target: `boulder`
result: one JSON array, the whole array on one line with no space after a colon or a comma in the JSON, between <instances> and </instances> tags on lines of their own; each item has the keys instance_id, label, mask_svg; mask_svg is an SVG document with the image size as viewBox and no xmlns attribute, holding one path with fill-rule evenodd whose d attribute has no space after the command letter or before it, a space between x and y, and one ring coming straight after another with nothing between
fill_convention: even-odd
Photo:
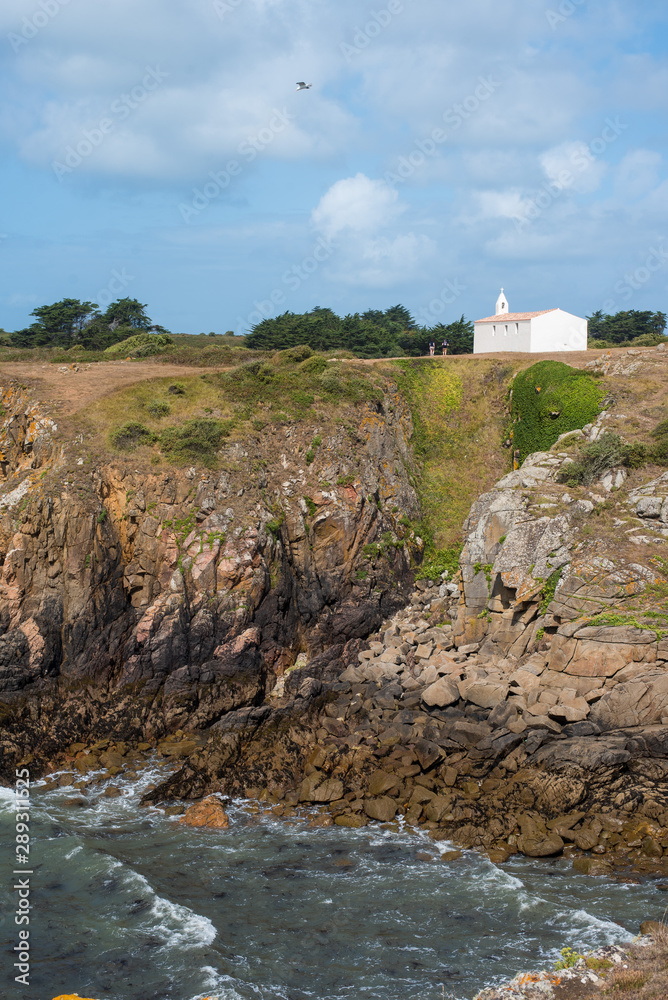
<instances>
[{"instance_id":1,"label":"boulder","mask_svg":"<svg viewBox=\"0 0 668 1000\"><path fill-rule=\"evenodd\" d=\"M304 778L300 787L299 796L299 801L303 802L320 803L326 803L339 800L343 795L343 785L341 781L337 779L327 779L323 780L323 776L320 772L315 772Z\"/></svg>"},{"instance_id":2,"label":"boulder","mask_svg":"<svg viewBox=\"0 0 668 1000\"><path fill-rule=\"evenodd\" d=\"M588 856L584 857L575 858L572 865L573 869L583 874L595 876L608 875L612 872L613 868L611 863L597 857Z\"/></svg>"},{"instance_id":3,"label":"boulder","mask_svg":"<svg viewBox=\"0 0 668 1000\"><path fill-rule=\"evenodd\" d=\"M452 680L447 677L443 677L428 686L424 691L422 695L422 699L427 706L434 707L444 708L457 702L460 696L457 685Z\"/></svg>"},{"instance_id":4,"label":"boulder","mask_svg":"<svg viewBox=\"0 0 668 1000\"><path fill-rule=\"evenodd\" d=\"M368 788L369 795L374 796L382 795L397 785L398 781L397 777L382 770L378 770L370 776Z\"/></svg>"},{"instance_id":5,"label":"boulder","mask_svg":"<svg viewBox=\"0 0 668 1000\"><path fill-rule=\"evenodd\" d=\"M467 701L482 708L492 709L505 701L508 693L508 684L491 684L484 681L479 681L467 685L465 695L462 695ZM460 682L459 689L461 695L462 693L462 684Z\"/></svg>"},{"instance_id":6,"label":"boulder","mask_svg":"<svg viewBox=\"0 0 668 1000\"><path fill-rule=\"evenodd\" d=\"M229 819L219 799L214 796L209 796L187 808L185 813L178 821L179 823L198 828L223 829L229 827Z\"/></svg>"},{"instance_id":7,"label":"boulder","mask_svg":"<svg viewBox=\"0 0 668 1000\"><path fill-rule=\"evenodd\" d=\"M425 814L428 820L438 823L451 811L453 801L451 796L441 795L436 795L425 805Z\"/></svg>"},{"instance_id":8,"label":"boulder","mask_svg":"<svg viewBox=\"0 0 668 1000\"><path fill-rule=\"evenodd\" d=\"M348 828L361 828L367 825L367 820L363 815L357 814L346 814L335 817L334 822L336 825Z\"/></svg>"},{"instance_id":9,"label":"boulder","mask_svg":"<svg viewBox=\"0 0 668 1000\"><path fill-rule=\"evenodd\" d=\"M364 804L364 811L369 818L384 822L389 822L395 819L397 808L397 804L395 800L387 796L381 796L371 799L365 799Z\"/></svg>"},{"instance_id":10,"label":"boulder","mask_svg":"<svg viewBox=\"0 0 668 1000\"><path fill-rule=\"evenodd\" d=\"M535 835L521 835L517 840L517 846L520 852L525 855L531 857L546 857L561 854L564 847L564 842L560 836L552 831L544 834L538 833Z\"/></svg>"}]
</instances>

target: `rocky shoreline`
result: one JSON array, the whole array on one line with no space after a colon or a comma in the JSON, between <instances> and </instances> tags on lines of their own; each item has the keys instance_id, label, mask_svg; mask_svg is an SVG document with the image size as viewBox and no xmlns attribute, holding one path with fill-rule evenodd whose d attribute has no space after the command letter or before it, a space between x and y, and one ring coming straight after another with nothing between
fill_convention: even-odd
<instances>
[{"instance_id":1,"label":"rocky shoreline","mask_svg":"<svg viewBox=\"0 0 668 1000\"><path fill-rule=\"evenodd\" d=\"M454 647L452 625L431 623L448 617L457 599L452 584L444 581L415 590L413 603L386 621L383 632L328 649L308 664L287 672L265 703L228 713L206 733L180 731L156 744L162 760L182 766L144 797L145 804L161 804L177 815L188 802L210 795L255 799L275 816L291 818L303 811L310 824L361 827L373 822L420 827L432 838L483 851L499 864L518 852L533 858L567 855L578 872L622 878L668 878L668 792L655 776L662 772L668 747L668 727L659 725L602 732L593 721L567 722L567 707L541 697L552 690L544 653L531 653L522 661L481 662L476 645ZM86 772L106 768L106 776L126 774L154 754L155 744L102 741L91 745L73 744L66 758L56 757L50 767L72 766L74 773L58 780L86 787ZM258 641L251 631L242 637L244 644Z\"/></svg>"}]
</instances>

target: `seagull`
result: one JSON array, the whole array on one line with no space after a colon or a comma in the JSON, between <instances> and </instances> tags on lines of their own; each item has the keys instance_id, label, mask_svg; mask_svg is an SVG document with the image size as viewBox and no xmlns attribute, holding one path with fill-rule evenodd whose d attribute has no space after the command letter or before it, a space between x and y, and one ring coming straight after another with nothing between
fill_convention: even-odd
<instances>
[{"instance_id":1,"label":"seagull","mask_svg":"<svg viewBox=\"0 0 668 1000\"><path fill-rule=\"evenodd\" d=\"M308 89L312 87L312 84L306 84L306 83L302 81L303 82L298 82L297 85L296 89L297 91L304 90Z\"/></svg>"}]
</instances>

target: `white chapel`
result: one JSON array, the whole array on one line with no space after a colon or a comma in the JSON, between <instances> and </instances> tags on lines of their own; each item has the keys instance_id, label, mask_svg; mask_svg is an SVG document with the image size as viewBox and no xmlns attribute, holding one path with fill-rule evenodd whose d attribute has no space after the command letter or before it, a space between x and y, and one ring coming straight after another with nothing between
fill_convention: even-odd
<instances>
[{"instance_id":1,"label":"white chapel","mask_svg":"<svg viewBox=\"0 0 668 1000\"><path fill-rule=\"evenodd\" d=\"M474 354L508 351L531 353L565 351L582 351L587 349L587 320L559 309L514 313L509 311L508 301L502 288L497 302L495 315L478 320L474 324Z\"/></svg>"}]
</instances>

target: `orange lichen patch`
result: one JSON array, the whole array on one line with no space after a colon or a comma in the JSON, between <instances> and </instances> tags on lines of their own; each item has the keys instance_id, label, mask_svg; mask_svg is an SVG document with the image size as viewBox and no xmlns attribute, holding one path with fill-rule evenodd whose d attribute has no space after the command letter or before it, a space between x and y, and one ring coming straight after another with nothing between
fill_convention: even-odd
<instances>
[{"instance_id":1,"label":"orange lichen patch","mask_svg":"<svg viewBox=\"0 0 668 1000\"><path fill-rule=\"evenodd\" d=\"M61 995L57 997L53 998L53 1000L91 1000L91 998L82 998L77 994L68 994L66 995Z\"/></svg>"}]
</instances>

